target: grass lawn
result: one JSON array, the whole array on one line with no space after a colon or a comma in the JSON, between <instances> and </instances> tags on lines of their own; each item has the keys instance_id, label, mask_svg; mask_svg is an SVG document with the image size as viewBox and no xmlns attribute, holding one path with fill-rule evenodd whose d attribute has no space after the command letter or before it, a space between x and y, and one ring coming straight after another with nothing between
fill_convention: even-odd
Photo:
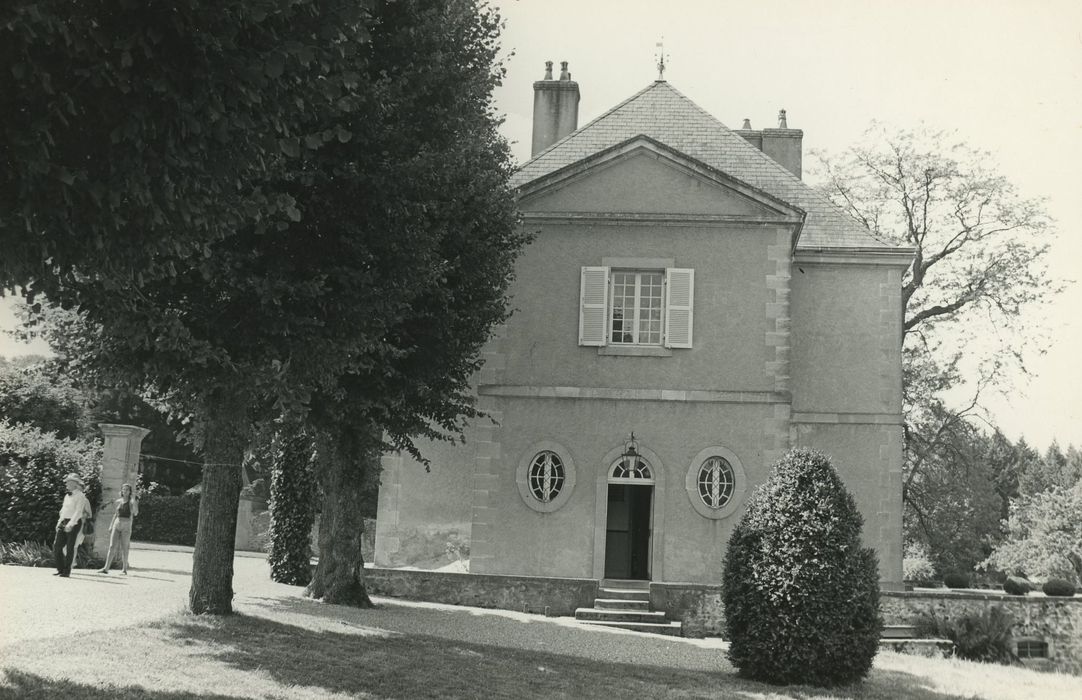
<instances>
[{"instance_id":1,"label":"grass lawn","mask_svg":"<svg viewBox=\"0 0 1082 700\"><path fill-rule=\"evenodd\" d=\"M1054 699L1082 697L1082 678L1022 669L888 654L881 655L870 678L858 686L829 692L807 687L774 687L737 678L729 665L712 671L606 662L566 654L392 631L364 624L366 612L300 601L288 607L275 604L224 619L175 614L148 625L107 630L78 638L30 640L5 647L0 665L0 698L150 698L166 700L197 698L565 698L808 698L931 699L1003 697ZM605 634L616 645L634 643L636 636ZM569 628L568 635L589 634Z\"/></svg>"}]
</instances>

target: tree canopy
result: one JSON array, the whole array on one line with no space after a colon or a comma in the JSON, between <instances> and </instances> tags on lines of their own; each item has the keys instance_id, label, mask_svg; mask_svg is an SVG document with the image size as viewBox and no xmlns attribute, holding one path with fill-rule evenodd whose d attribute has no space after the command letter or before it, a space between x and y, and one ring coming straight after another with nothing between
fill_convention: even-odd
<instances>
[{"instance_id":1,"label":"tree canopy","mask_svg":"<svg viewBox=\"0 0 1082 700\"><path fill-rule=\"evenodd\" d=\"M63 303L76 304L87 320L93 370L99 377L137 390L190 421L189 439L204 453L203 491L190 601L194 612L230 611L233 541L242 456L258 424L284 417L328 416L348 398L379 448L384 430L394 446L410 448L413 433L447 432L472 405L465 382L492 323L501 321L515 253L523 243L507 183L510 166L491 103L491 91L503 76L495 61L499 19L472 0L408 0L340 5L309 0L288 3L205 3L189 0L163 20L138 2L121 3L130 25L83 16L113 46L133 32L151 35L158 19L170 25L156 30L194 43L212 40L211 58L197 60L221 94L165 81L180 116L178 124L150 109L133 109L131 130L162 137L112 144L112 112L88 107L82 131L100 136L118 152L84 154L67 137L49 158L83 158L94 168L118 169L117 196L101 207L91 198L72 198L67 215L93 218L105 252L83 244L54 257L73 231L37 213L50 183L18 180L33 198L20 221L51 246L41 252L27 243L28 234L5 224L0 233L12 236L23 252L5 266L5 284L21 284ZM31 8L17 19L30 52L81 55L83 43L38 39L38 14ZM186 58L184 51L161 56L142 48L130 56L134 73L169 72L156 59L176 69ZM136 195L163 181L189 184L151 193L166 200L142 231L148 205ZM228 158L212 152L222 129L235 150ZM153 88L128 95L126 83L117 90L129 100L159 100ZM73 29L51 14L43 26L57 36ZM126 171L152 174L132 184L122 178ZM227 110L234 89L242 92L237 111ZM85 12L110 12L104 3L89 3ZM219 111L229 111L230 121L218 129ZM182 158L174 149L196 149Z\"/></svg>"},{"instance_id":2,"label":"tree canopy","mask_svg":"<svg viewBox=\"0 0 1082 700\"><path fill-rule=\"evenodd\" d=\"M1004 516L1020 456L1000 444L993 450L973 422L982 417L981 396L991 389L1008 390L1016 369L1024 371L1026 354L1039 351L1040 326L1033 312L1060 289L1046 274L1048 244L1054 228L1040 200L1024 197L1005 176L997 172L990 156L954 139L952 135L925 129L897 131L876 123L852 148L833 156L819 155L818 175L826 195L880 238L915 248L914 261L903 277L903 398L905 417L905 459L903 489L908 537L924 541L939 566L969 568L989 551L997 535L996 519ZM947 402L947 391L968 385L971 399L960 404Z\"/></svg>"}]
</instances>

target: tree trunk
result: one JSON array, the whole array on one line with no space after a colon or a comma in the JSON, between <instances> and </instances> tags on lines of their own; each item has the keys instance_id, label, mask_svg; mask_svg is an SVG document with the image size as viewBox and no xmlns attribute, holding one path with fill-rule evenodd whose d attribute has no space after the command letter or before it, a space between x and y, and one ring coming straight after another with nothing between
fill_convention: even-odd
<instances>
[{"instance_id":1,"label":"tree trunk","mask_svg":"<svg viewBox=\"0 0 1082 700\"><path fill-rule=\"evenodd\" d=\"M190 611L196 614L231 615L234 548L239 500L242 484L240 464L243 456L244 443L232 426L213 424L212 420L208 426L204 451L205 461L202 476L197 535L193 558L192 581L189 597Z\"/></svg>"},{"instance_id":2,"label":"tree trunk","mask_svg":"<svg viewBox=\"0 0 1082 700\"><path fill-rule=\"evenodd\" d=\"M373 607L364 584L364 564L361 545L364 528L364 520L361 505L365 493L366 475L379 466L379 451L367 449L359 458L359 464L337 452L320 462L320 482L322 489L322 508L319 537L319 562L314 576L305 594L328 603L350 605L365 608Z\"/></svg>"}]
</instances>

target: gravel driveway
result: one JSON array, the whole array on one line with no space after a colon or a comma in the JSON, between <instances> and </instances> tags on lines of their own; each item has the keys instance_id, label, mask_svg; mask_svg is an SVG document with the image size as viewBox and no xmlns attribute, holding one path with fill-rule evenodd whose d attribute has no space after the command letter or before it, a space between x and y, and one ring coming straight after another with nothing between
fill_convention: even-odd
<instances>
[{"instance_id":1,"label":"gravel driveway","mask_svg":"<svg viewBox=\"0 0 1082 700\"><path fill-rule=\"evenodd\" d=\"M540 650L621 663L644 663L690 669L711 670L724 666L724 644L718 639L693 640L587 628L568 618L552 618L502 611L377 598L374 611L326 605L303 598L299 588L271 582L265 558L239 555L234 559L235 608L242 613L285 621L293 616L306 627L340 631L344 628L381 635L416 634L530 650ZM185 610L192 562L190 551L162 551L133 544L129 576L113 572L107 575L76 569L68 580L50 575L53 569L0 566L0 647L24 640L56 637L142 623Z\"/></svg>"}]
</instances>

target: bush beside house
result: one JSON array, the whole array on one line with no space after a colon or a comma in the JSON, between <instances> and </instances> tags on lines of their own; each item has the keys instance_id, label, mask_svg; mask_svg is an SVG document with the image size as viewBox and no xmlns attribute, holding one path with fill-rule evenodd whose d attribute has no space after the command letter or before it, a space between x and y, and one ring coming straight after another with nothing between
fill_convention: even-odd
<instances>
[{"instance_id":1,"label":"bush beside house","mask_svg":"<svg viewBox=\"0 0 1082 700\"><path fill-rule=\"evenodd\" d=\"M860 535L863 522L852 496L848 493L826 455L797 448L778 461L771 477L749 499L746 512L731 537L725 557L722 590L730 659L744 676L772 683L805 683L832 687L857 680L869 673L883 623L878 610L878 563L872 550L861 547Z\"/></svg>"}]
</instances>

